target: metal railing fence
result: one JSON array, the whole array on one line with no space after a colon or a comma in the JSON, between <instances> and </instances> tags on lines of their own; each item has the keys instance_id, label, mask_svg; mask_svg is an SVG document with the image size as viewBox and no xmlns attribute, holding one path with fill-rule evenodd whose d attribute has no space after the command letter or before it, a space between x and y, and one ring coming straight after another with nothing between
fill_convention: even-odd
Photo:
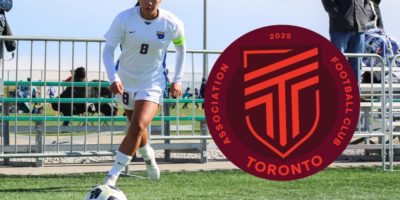
<instances>
[{"instance_id":1,"label":"metal railing fence","mask_svg":"<svg viewBox=\"0 0 400 200\"><path fill-rule=\"evenodd\" d=\"M78 66L82 66L88 71L92 71L91 79L102 80L106 81L101 60L101 54L104 43L104 39L92 38L17 37L1 36L0 40L12 39L17 41L17 48L15 52L15 59L9 61L3 59L1 65L1 76L4 94L0 99L1 107L1 139L0 158L4 159L15 158L73 157L82 156L101 156L112 155L112 151L116 150L123 136L126 125L126 117L120 114L108 116L100 113L102 104L114 104L114 98L101 98L101 89L110 86L107 82L64 82L63 71L74 70ZM396 132L396 127L400 127L394 119L400 112L400 107L397 103L398 99L394 97L400 89L400 85L393 83L393 76L394 62L389 63L377 54L344 54L349 58L360 58L367 57L380 60L383 64L379 67L361 67L365 71L380 73L381 83L360 83L360 91L361 97L366 97L367 101L361 102L361 115L358 128L354 135L354 140L361 139L359 143L350 145L348 149L375 149L381 152L383 168L393 170L394 150L400 146L394 144L393 137L400 137L400 132ZM211 139L205 121L204 112L200 106L204 101L193 96L187 99L171 99L166 97L163 102L160 111L149 128L150 137L157 149L165 149L165 157L169 158L171 152L196 152L201 154L201 160L206 161L205 153L207 146L207 140ZM209 65L202 62L203 55L218 55L222 51L188 50L187 85L193 89L199 86L198 66ZM93 89L96 94L92 97L49 98L47 92L50 87L55 87L57 92L55 96L59 96L65 87ZM50 104L55 104L59 108L69 104L72 110L74 104L95 104L95 108L98 112L89 114L89 109L86 105L83 114L76 116L65 116L57 115L51 108ZM32 92L35 87L40 88L41 94L34 98ZM15 77L10 77L6 69L15 68ZM71 121L74 126L64 127L60 124L64 121ZM42 113L31 113L39 105L42 105ZM180 107L185 103L190 104L188 110ZM21 107L30 110L26 113L21 113ZM22 92L22 88L28 90L26 97ZM41 70L41 76L36 75L35 70ZM168 54L174 54L174 50L169 50ZM26 77L32 78L25 82ZM400 57L398 54L393 61ZM52 74L45 73L52 70ZM196 108L198 104L200 109Z\"/></svg>"}]
</instances>

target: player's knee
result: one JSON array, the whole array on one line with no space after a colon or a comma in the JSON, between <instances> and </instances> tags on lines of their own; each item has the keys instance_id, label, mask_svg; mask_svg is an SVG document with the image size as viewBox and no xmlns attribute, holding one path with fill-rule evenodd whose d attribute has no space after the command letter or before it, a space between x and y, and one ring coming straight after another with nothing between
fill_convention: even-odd
<instances>
[{"instance_id":1,"label":"player's knee","mask_svg":"<svg viewBox=\"0 0 400 200\"><path fill-rule=\"evenodd\" d=\"M147 131L147 127L148 125L146 123L138 122L133 125L136 133L137 133L138 136L140 136L146 132Z\"/></svg>"}]
</instances>

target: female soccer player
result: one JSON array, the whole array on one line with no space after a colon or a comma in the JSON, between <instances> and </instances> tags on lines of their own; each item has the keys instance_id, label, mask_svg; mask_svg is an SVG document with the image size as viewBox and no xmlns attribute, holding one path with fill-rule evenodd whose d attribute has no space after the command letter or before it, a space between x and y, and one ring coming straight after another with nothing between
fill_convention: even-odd
<instances>
[{"instance_id":1,"label":"female soccer player","mask_svg":"<svg viewBox=\"0 0 400 200\"><path fill-rule=\"evenodd\" d=\"M176 62L175 75L173 78L171 86L171 97L177 97L181 95L181 84L186 50L183 24L178 18L168 11L158 8L162 0L139 0L137 6L124 11L117 15L107 33L105 34L106 42L103 53L103 60L111 85L111 89L114 94L120 94L130 123L128 132L121 144L113 166L105 179L104 184L115 186L116 181L122 170L128 165L136 151L139 151L145 161L148 176L153 180L158 180L160 176L160 171L155 160L154 151L148 144L148 132L147 128L158 110L159 104L161 103L166 80L165 73L165 59L168 47L172 40L176 49ZM114 50L120 43L122 51L116 66L114 63Z\"/></svg>"}]
</instances>

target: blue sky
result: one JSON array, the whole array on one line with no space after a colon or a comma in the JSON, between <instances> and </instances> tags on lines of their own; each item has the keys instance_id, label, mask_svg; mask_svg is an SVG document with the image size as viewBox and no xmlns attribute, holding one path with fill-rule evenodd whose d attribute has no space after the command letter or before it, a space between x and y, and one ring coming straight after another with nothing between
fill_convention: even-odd
<instances>
[{"instance_id":1,"label":"blue sky","mask_svg":"<svg viewBox=\"0 0 400 200\"><path fill-rule=\"evenodd\" d=\"M291 24L306 27L328 37L328 18L319 0L255 0L251 1L245 0L208 0L209 16L209 48L215 50L222 50L234 40L245 33L259 27L277 24ZM137 0L20 0L15 0L13 10L7 14L15 35L28 36L58 36L81 37L102 37L117 13L132 6ZM188 48L193 49L202 48L202 16L203 0L163 0L161 7L171 11L184 21L188 39ZM381 4L385 26L388 32L398 38L400 37L400 24L397 17L388 16L398 16L398 11L400 7L400 0L384 0Z\"/></svg>"},{"instance_id":2,"label":"blue sky","mask_svg":"<svg viewBox=\"0 0 400 200\"><path fill-rule=\"evenodd\" d=\"M306 27L328 38L328 17L323 8L320 0L255 0L251 1L245 0L208 0L209 26L209 34L208 49L213 50L223 50L238 37L254 29L269 25L282 24L288 24ZM90 37L101 38L109 27L114 17L121 11L134 5L137 0L19 0L14 0L14 7L7 15L15 36L41 36ZM187 35L188 49L202 49L203 37L203 0L163 0L161 7L174 13L184 22ZM385 26L388 33L400 39L400 24L397 17L400 4L400 0L382 0L381 7ZM191 65L190 61L187 65Z\"/></svg>"}]
</instances>

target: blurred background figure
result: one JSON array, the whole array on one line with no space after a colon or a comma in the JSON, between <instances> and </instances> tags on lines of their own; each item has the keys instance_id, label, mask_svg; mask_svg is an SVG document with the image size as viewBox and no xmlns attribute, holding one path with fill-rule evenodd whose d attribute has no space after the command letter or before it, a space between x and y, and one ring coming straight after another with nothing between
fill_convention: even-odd
<instances>
[{"instance_id":1,"label":"blurred background figure","mask_svg":"<svg viewBox=\"0 0 400 200\"><path fill-rule=\"evenodd\" d=\"M0 31L1 35L7 35L11 34L11 31L10 27L9 27L6 19L5 12L7 12L11 10L13 2L12 0L0 0ZM0 41L0 59L3 59L4 55L4 41ZM16 48L12 49L8 49L12 47L7 47L7 51L12 51Z\"/></svg>"}]
</instances>

